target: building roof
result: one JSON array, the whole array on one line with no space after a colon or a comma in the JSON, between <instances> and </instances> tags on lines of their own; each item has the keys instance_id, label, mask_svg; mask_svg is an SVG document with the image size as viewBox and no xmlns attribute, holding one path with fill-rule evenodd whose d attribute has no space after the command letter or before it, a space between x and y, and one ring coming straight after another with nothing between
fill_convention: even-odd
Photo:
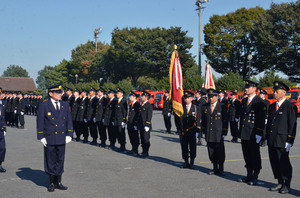
<instances>
[{"instance_id":1,"label":"building roof","mask_svg":"<svg viewBox=\"0 0 300 198\"><path fill-rule=\"evenodd\" d=\"M2 89L2 91L34 91L36 90L36 86L34 81L33 78L17 77L0 77L0 86Z\"/></svg>"}]
</instances>

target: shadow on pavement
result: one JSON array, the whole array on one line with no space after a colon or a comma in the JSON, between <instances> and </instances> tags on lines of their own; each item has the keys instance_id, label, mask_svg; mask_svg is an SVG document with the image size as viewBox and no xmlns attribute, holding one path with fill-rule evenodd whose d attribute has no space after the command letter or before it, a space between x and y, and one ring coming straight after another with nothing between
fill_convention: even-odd
<instances>
[{"instance_id":1,"label":"shadow on pavement","mask_svg":"<svg viewBox=\"0 0 300 198\"><path fill-rule=\"evenodd\" d=\"M173 137L164 136L158 135L154 135L161 138L164 140L170 141L171 142L180 143L179 136L177 135Z\"/></svg>"},{"instance_id":2,"label":"shadow on pavement","mask_svg":"<svg viewBox=\"0 0 300 198\"><path fill-rule=\"evenodd\" d=\"M165 158L158 156L154 156L150 155L148 159L159 162L174 166L179 168L182 164L184 162L178 162Z\"/></svg>"},{"instance_id":3,"label":"shadow on pavement","mask_svg":"<svg viewBox=\"0 0 300 198\"><path fill-rule=\"evenodd\" d=\"M47 182L49 182L47 174L43 171L39 170L32 170L31 168L25 167L27 168L19 168L19 171L15 174L22 180L27 180L31 181L36 184L36 185L41 186L47 187L49 183Z\"/></svg>"}]
</instances>

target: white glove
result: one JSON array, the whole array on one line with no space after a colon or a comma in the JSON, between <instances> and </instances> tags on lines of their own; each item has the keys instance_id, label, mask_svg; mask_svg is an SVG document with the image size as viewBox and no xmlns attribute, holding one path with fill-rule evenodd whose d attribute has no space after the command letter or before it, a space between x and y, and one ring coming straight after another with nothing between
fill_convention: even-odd
<instances>
[{"instance_id":1,"label":"white glove","mask_svg":"<svg viewBox=\"0 0 300 198\"><path fill-rule=\"evenodd\" d=\"M46 139L44 138L43 138L40 140L43 146L46 147L47 143Z\"/></svg>"},{"instance_id":2,"label":"white glove","mask_svg":"<svg viewBox=\"0 0 300 198\"><path fill-rule=\"evenodd\" d=\"M292 146L292 144L287 142L286 142L285 146L286 152L290 152L289 151Z\"/></svg>"},{"instance_id":3,"label":"white glove","mask_svg":"<svg viewBox=\"0 0 300 198\"><path fill-rule=\"evenodd\" d=\"M267 140L265 140L264 144L267 145Z\"/></svg>"},{"instance_id":4,"label":"white glove","mask_svg":"<svg viewBox=\"0 0 300 198\"><path fill-rule=\"evenodd\" d=\"M70 136L66 136L66 144L70 143L72 139Z\"/></svg>"},{"instance_id":5,"label":"white glove","mask_svg":"<svg viewBox=\"0 0 300 198\"><path fill-rule=\"evenodd\" d=\"M168 113L168 117L171 117L171 113Z\"/></svg>"},{"instance_id":6,"label":"white glove","mask_svg":"<svg viewBox=\"0 0 300 198\"><path fill-rule=\"evenodd\" d=\"M96 118L94 116L93 121L95 124L96 122Z\"/></svg>"},{"instance_id":7,"label":"white glove","mask_svg":"<svg viewBox=\"0 0 300 198\"><path fill-rule=\"evenodd\" d=\"M15 115L17 112L17 110L14 110Z\"/></svg>"},{"instance_id":8,"label":"white glove","mask_svg":"<svg viewBox=\"0 0 300 198\"><path fill-rule=\"evenodd\" d=\"M83 119L84 123L87 123L87 119L85 118Z\"/></svg>"},{"instance_id":9,"label":"white glove","mask_svg":"<svg viewBox=\"0 0 300 198\"><path fill-rule=\"evenodd\" d=\"M222 137L224 141L226 136L224 134Z\"/></svg>"},{"instance_id":10,"label":"white glove","mask_svg":"<svg viewBox=\"0 0 300 198\"><path fill-rule=\"evenodd\" d=\"M134 130L138 130L136 125L135 127L134 125Z\"/></svg>"},{"instance_id":11,"label":"white glove","mask_svg":"<svg viewBox=\"0 0 300 198\"><path fill-rule=\"evenodd\" d=\"M24 112L21 112L21 115L24 115Z\"/></svg>"},{"instance_id":12,"label":"white glove","mask_svg":"<svg viewBox=\"0 0 300 198\"><path fill-rule=\"evenodd\" d=\"M200 133L196 133L195 135L196 139L198 138L199 134Z\"/></svg>"},{"instance_id":13,"label":"white glove","mask_svg":"<svg viewBox=\"0 0 300 198\"><path fill-rule=\"evenodd\" d=\"M104 123L104 119L102 119L102 123Z\"/></svg>"},{"instance_id":14,"label":"white glove","mask_svg":"<svg viewBox=\"0 0 300 198\"><path fill-rule=\"evenodd\" d=\"M262 136L258 135L256 135L256 143L259 144L262 138Z\"/></svg>"},{"instance_id":15,"label":"white glove","mask_svg":"<svg viewBox=\"0 0 300 198\"><path fill-rule=\"evenodd\" d=\"M265 119L265 124L267 124L268 119Z\"/></svg>"},{"instance_id":16,"label":"white glove","mask_svg":"<svg viewBox=\"0 0 300 198\"><path fill-rule=\"evenodd\" d=\"M235 118L235 122L239 122L239 119L237 118Z\"/></svg>"},{"instance_id":17,"label":"white glove","mask_svg":"<svg viewBox=\"0 0 300 198\"><path fill-rule=\"evenodd\" d=\"M114 126L114 122L112 122L112 126Z\"/></svg>"},{"instance_id":18,"label":"white glove","mask_svg":"<svg viewBox=\"0 0 300 198\"><path fill-rule=\"evenodd\" d=\"M150 128L148 127L146 127L144 128L146 132L148 132Z\"/></svg>"},{"instance_id":19,"label":"white glove","mask_svg":"<svg viewBox=\"0 0 300 198\"><path fill-rule=\"evenodd\" d=\"M4 131L4 137L6 135L6 131Z\"/></svg>"},{"instance_id":20,"label":"white glove","mask_svg":"<svg viewBox=\"0 0 300 198\"><path fill-rule=\"evenodd\" d=\"M121 125L122 123L122 128L125 128L126 124L127 123L122 122Z\"/></svg>"}]
</instances>

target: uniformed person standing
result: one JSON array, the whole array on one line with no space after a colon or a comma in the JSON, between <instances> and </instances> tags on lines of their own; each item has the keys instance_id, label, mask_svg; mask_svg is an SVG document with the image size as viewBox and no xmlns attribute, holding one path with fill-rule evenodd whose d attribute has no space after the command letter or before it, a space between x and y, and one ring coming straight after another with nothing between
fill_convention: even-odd
<instances>
[{"instance_id":1,"label":"uniformed person standing","mask_svg":"<svg viewBox=\"0 0 300 198\"><path fill-rule=\"evenodd\" d=\"M241 105L240 101L236 98L237 93L234 91L232 91L231 94L231 99L229 103L229 113L230 129L232 137L232 138L231 142L236 143L238 142L238 125L241 112Z\"/></svg>"},{"instance_id":2,"label":"uniformed person standing","mask_svg":"<svg viewBox=\"0 0 300 198\"><path fill-rule=\"evenodd\" d=\"M127 124L128 133L131 145L132 145L132 150L127 153L136 156L138 156L139 137L137 125L138 125L139 112L140 108L140 103L136 101L137 95L135 92L131 91L129 94L129 98L131 102L130 107L129 105L129 110Z\"/></svg>"},{"instance_id":3,"label":"uniformed person standing","mask_svg":"<svg viewBox=\"0 0 300 198\"><path fill-rule=\"evenodd\" d=\"M50 99L42 103L38 111L37 122L37 136L38 140L40 140L44 147L44 165L45 171L49 176L50 184L48 188L48 192L52 192L56 189L65 190L68 188L61 183L62 175L64 171L65 147L67 143L71 142L73 134L73 129L71 113L69 109L69 105L65 102L61 100L61 85L54 85L47 88L50 96Z\"/></svg>"},{"instance_id":4,"label":"uniformed person standing","mask_svg":"<svg viewBox=\"0 0 300 198\"><path fill-rule=\"evenodd\" d=\"M105 91L103 88L99 88L97 92L98 96L98 103L96 111L96 120L101 143L100 144L101 147L105 148L106 146L107 135L106 132L106 126L104 126L104 120L105 110L108 102L107 98L104 97Z\"/></svg>"},{"instance_id":5,"label":"uniformed person standing","mask_svg":"<svg viewBox=\"0 0 300 198\"><path fill-rule=\"evenodd\" d=\"M3 172L7 172L5 171L7 170L2 167L2 163L4 162L6 151L5 137L6 133L5 113L4 107L3 105L4 101L2 101L2 97L1 96L0 105L0 172L5 173ZM0 96L2 92L2 88L0 88Z\"/></svg>"},{"instance_id":6,"label":"uniformed person standing","mask_svg":"<svg viewBox=\"0 0 300 198\"><path fill-rule=\"evenodd\" d=\"M205 104L209 101L208 100L206 96L207 96L207 92L206 88L202 88L196 92L195 96L195 100L193 102L195 105L200 107L200 108ZM202 144L201 138L204 138L205 135L203 131L201 129L200 131L197 138L198 140L197 144L199 145L203 145Z\"/></svg>"},{"instance_id":7,"label":"uniformed person standing","mask_svg":"<svg viewBox=\"0 0 300 198\"><path fill-rule=\"evenodd\" d=\"M283 83L279 81L275 81L273 89L274 89L274 95L277 102L274 102L270 107L268 120L266 134L268 146L269 156L270 161L274 176L278 180L278 184L268 190L273 191L279 191L279 193L284 194L289 193L290 189L290 185L292 177L292 167L289 158L289 153L290 149L294 143L295 138L296 134L297 116L297 109L295 105L288 101L285 97L287 91L289 91L289 87Z\"/></svg>"},{"instance_id":8,"label":"uniformed person standing","mask_svg":"<svg viewBox=\"0 0 300 198\"><path fill-rule=\"evenodd\" d=\"M80 141L80 137L82 133L84 138L83 143L88 143L88 128L86 116L87 116L87 108L89 100L87 96L88 92L87 90L83 89L81 93L81 99L79 104L79 108L77 113L76 120L80 129L78 134L76 134L76 141Z\"/></svg>"},{"instance_id":9,"label":"uniformed person standing","mask_svg":"<svg viewBox=\"0 0 300 198\"><path fill-rule=\"evenodd\" d=\"M219 90L219 102L221 102L227 106L228 108L228 101L225 97L225 91L223 90Z\"/></svg>"},{"instance_id":10,"label":"uniformed person standing","mask_svg":"<svg viewBox=\"0 0 300 198\"><path fill-rule=\"evenodd\" d=\"M18 117L18 121L20 122L20 129L24 129L25 121L24 117L25 111L26 102L24 98L23 99L23 95L20 91L18 94L18 99L19 99L17 107L17 113L16 113Z\"/></svg>"},{"instance_id":11,"label":"uniformed person standing","mask_svg":"<svg viewBox=\"0 0 300 198\"><path fill-rule=\"evenodd\" d=\"M103 124L108 128L108 133L110 144L109 149L115 150L116 135L116 131L114 126L115 124L113 121L113 115L116 103L117 103L117 100L115 98L115 91L111 89L108 89L107 94L108 92L108 98L109 100L105 109L104 122Z\"/></svg>"},{"instance_id":12,"label":"uniformed person standing","mask_svg":"<svg viewBox=\"0 0 300 198\"><path fill-rule=\"evenodd\" d=\"M77 117L80 106L81 100L79 96L79 91L80 90L76 89L74 91L74 98L71 104L72 104L71 111L72 120L73 124L73 128L76 135L76 137L75 141L80 141L80 135L81 133L79 123L77 120Z\"/></svg>"},{"instance_id":13,"label":"uniformed person standing","mask_svg":"<svg viewBox=\"0 0 300 198\"><path fill-rule=\"evenodd\" d=\"M206 130L206 139L207 143L208 153L210 160L213 164L213 170L207 173L211 175L216 174L224 177L224 168L225 154L224 139L227 134L228 130L228 107L223 103L218 101L218 96L219 92L214 89L208 89L208 94L209 102L203 106L202 115L202 130Z\"/></svg>"},{"instance_id":14,"label":"uniformed person standing","mask_svg":"<svg viewBox=\"0 0 300 198\"><path fill-rule=\"evenodd\" d=\"M19 128L18 121L18 117L17 113L18 103L19 100L16 93L13 93L12 104L12 116L13 114L12 119L13 124L12 127L16 127Z\"/></svg>"},{"instance_id":15,"label":"uniformed person standing","mask_svg":"<svg viewBox=\"0 0 300 198\"><path fill-rule=\"evenodd\" d=\"M196 159L196 133L200 131L201 109L201 107L196 105L192 104L193 97L193 93L188 91L184 91L184 101L183 110L184 110L183 114L181 118L182 122L182 128L180 136L180 140L182 152L182 157L184 161L184 163L181 168L193 168L194 162L195 157ZM189 160L190 157L190 162Z\"/></svg>"},{"instance_id":16,"label":"uniformed person standing","mask_svg":"<svg viewBox=\"0 0 300 198\"><path fill-rule=\"evenodd\" d=\"M138 121L138 129L140 133L141 142L142 150L141 156L142 158L146 158L149 156L150 140L150 132L152 129L152 122L151 124L153 110L153 106L148 101L151 95L151 94L146 91L143 91L142 94L141 98L143 103L142 104L140 108L139 116Z\"/></svg>"},{"instance_id":17,"label":"uniformed person standing","mask_svg":"<svg viewBox=\"0 0 300 198\"><path fill-rule=\"evenodd\" d=\"M7 97L6 102L7 100L6 104L7 102L6 113L6 117L5 115L7 126L11 126L13 125L12 114L13 114L12 107L12 95L10 92L9 95Z\"/></svg>"},{"instance_id":18,"label":"uniformed person standing","mask_svg":"<svg viewBox=\"0 0 300 198\"><path fill-rule=\"evenodd\" d=\"M260 145L262 138L265 126L265 114L266 108L261 98L258 96L256 94L258 83L246 79L245 84L245 89L248 97L242 100L242 111L240 119L241 120L240 133L241 142L244 159L246 164L245 166L247 170L247 176L238 180L240 182L244 182L250 185L256 185L257 183L258 176L262 167L261 164Z\"/></svg>"},{"instance_id":19,"label":"uniformed person standing","mask_svg":"<svg viewBox=\"0 0 300 198\"><path fill-rule=\"evenodd\" d=\"M123 98L125 91L118 87L116 93L117 98L117 102L115 106L114 112L114 116L113 120L115 125L115 129L117 134L117 138L120 145L120 147L119 151L121 152L125 152L126 150L125 146L126 142L125 130L126 122L128 107L127 102L125 98Z\"/></svg>"},{"instance_id":20,"label":"uniformed person standing","mask_svg":"<svg viewBox=\"0 0 300 198\"><path fill-rule=\"evenodd\" d=\"M171 121L172 107L172 103L169 99L169 90L167 90L166 89L165 94L163 98L163 101L164 103L162 112L165 125L166 129L166 133L171 133Z\"/></svg>"},{"instance_id":21,"label":"uniformed person standing","mask_svg":"<svg viewBox=\"0 0 300 198\"><path fill-rule=\"evenodd\" d=\"M259 96L263 101L265 105L266 109L265 114L266 112L265 124L267 124L268 116L269 109L270 103L266 98L267 92L266 90L261 89L259 93L260 93ZM261 142L261 146L266 146L265 143L265 141L266 131L264 131L263 136L263 141Z\"/></svg>"},{"instance_id":22,"label":"uniformed person standing","mask_svg":"<svg viewBox=\"0 0 300 198\"><path fill-rule=\"evenodd\" d=\"M96 120L96 110L98 102L98 99L95 94L96 94L96 89L92 87L89 92L90 98L88 103L87 112L87 116L88 126L90 133L90 134L93 139L91 143L91 145L97 145L97 140L98 136Z\"/></svg>"}]
</instances>

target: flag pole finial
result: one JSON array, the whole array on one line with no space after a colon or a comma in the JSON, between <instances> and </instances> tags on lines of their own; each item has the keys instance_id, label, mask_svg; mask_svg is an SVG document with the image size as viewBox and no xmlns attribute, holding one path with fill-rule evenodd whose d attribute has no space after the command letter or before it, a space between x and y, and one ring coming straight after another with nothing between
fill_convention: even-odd
<instances>
[{"instance_id":1,"label":"flag pole finial","mask_svg":"<svg viewBox=\"0 0 300 198\"><path fill-rule=\"evenodd\" d=\"M206 63L209 64L209 62L210 61L206 60Z\"/></svg>"},{"instance_id":2,"label":"flag pole finial","mask_svg":"<svg viewBox=\"0 0 300 198\"><path fill-rule=\"evenodd\" d=\"M174 45L174 50L177 50L177 45Z\"/></svg>"}]
</instances>

